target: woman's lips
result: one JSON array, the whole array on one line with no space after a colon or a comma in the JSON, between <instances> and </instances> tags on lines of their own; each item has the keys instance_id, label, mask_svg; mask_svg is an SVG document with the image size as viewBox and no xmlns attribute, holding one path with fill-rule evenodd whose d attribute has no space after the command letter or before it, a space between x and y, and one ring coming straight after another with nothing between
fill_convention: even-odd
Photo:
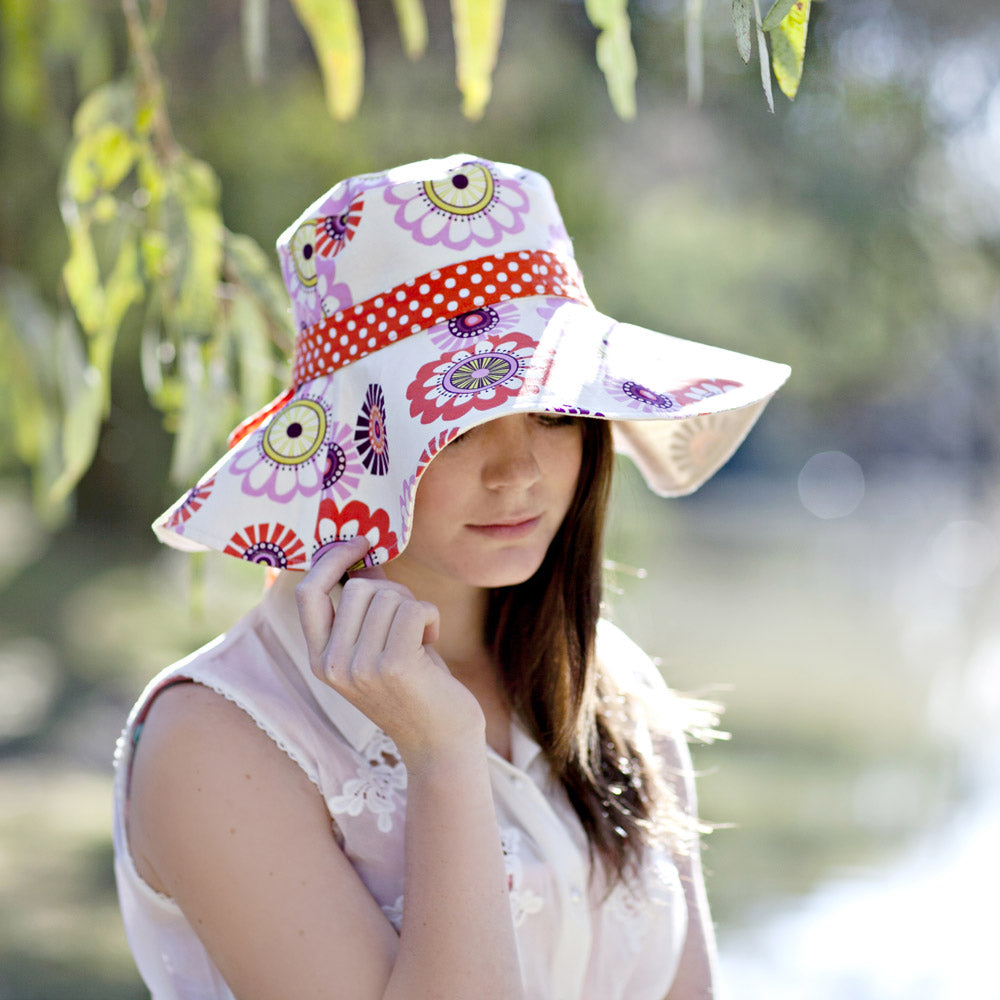
<instances>
[{"instance_id":1,"label":"woman's lips","mask_svg":"<svg viewBox=\"0 0 1000 1000\"><path fill-rule=\"evenodd\" d=\"M535 529L542 519L542 514L533 517L511 522L507 521L487 524L467 524L466 527L478 534L498 540L516 540L528 535Z\"/></svg>"}]
</instances>

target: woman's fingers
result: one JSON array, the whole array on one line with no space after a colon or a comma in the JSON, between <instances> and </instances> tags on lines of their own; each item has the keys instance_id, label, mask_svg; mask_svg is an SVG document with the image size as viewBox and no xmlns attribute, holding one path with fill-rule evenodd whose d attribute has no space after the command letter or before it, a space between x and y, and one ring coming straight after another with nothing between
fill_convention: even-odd
<instances>
[{"instance_id":1,"label":"woman's fingers","mask_svg":"<svg viewBox=\"0 0 1000 1000\"><path fill-rule=\"evenodd\" d=\"M331 594L349 568L359 562L370 548L370 544L364 535L357 538L334 544L313 566L296 587L296 598L300 619L310 658L310 662L314 669L321 661L329 639L334 617Z\"/></svg>"}]
</instances>

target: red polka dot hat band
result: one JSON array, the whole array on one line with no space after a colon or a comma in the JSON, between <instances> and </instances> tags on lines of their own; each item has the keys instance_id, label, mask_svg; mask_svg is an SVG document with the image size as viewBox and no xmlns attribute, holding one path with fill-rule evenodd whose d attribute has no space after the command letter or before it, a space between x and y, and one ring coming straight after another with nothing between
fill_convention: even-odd
<instances>
[{"instance_id":1,"label":"red polka dot hat band","mask_svg":"<svg viewBox=\"0 0 1000 1000\"><path fill-rule=\"evenodd\" d=\"M459 434L481 422L515 412L558 412L612 421L616 447L636 462L652 489L664 496L695 490L731 455L788 374L788 367L615 321L592 307L546 178L519 167L461 155L346 179L313 204L278 240L278 251L297 331L289 389L234 430L228 452L152 526L162 541L185 550L213 549L278 568L306 569L332 542L366 534L371 564L390 560L406 546L419 477L437 452Z\"/></svg>"},{"instance_id":2,"label":"red polka dot hat band","mask_svg":"<svg viewBox=\"0 0 1000 1000\"><path fill-rule=\"evenodd\" d=\"M451 265L411 279L385 293L381 293L346 310L340 310L301 332L295 346L292 380L295 386L348 364L391 343L462 316L471 333L484 322L482 307L529 295L554 296L590 304L576 262L548 251L520 251L494 254Z\"/></svg>"}]
</instances>

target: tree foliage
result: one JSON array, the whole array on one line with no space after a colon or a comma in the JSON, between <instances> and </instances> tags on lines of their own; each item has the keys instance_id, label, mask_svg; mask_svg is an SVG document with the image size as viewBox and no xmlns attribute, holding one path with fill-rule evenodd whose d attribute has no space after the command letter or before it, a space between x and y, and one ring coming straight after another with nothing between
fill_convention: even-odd
<instances>
[{"instance_id":1,"label":"tree foliage","mask_svg":"<svg viewBox=\"0 0 1000 1000\"><path fill-rule=\"evenodd\" d=\"M66 305L52 316L18 274L0 274L0 344L9 362L2 375L0 415L17 457L34 471L37 504L56 519L94 457L102 424L112 406L112 375L119 335L128 316L140 318L142 379L148 396L175 437L170 478L184 483L205 467L240 414L256 409L275 393L281 360L291 345L283 289L269 257L252 238L228 230L220 209L220 180L210 164L188 153L174 137L156 48L167 0L120 0L120 8L98 5L2 0L5 57L2 78L4 105L25 119L43 120L50 97L46 62L56 56L75 76L75 90L84 95L74 116L57 198L69 248L61 273ZM315 52L330 116L341 122L356 116L363 93L365 44L356 0L290 0ZM488 103L504 24L505 0L450 0L457 82L466 118L480 119ZM584 10L596 33L596 60L605 78L611 104L623 120L635 117L637 64L626 0L585 0ZM789 25L798 17L800 44L774 50L774 68L784 92L793 97L801 68L810 0L777 0L762 23L757 10L759 51L770 104L770 73L763 33L792 38ZM260 81L267 75L269 0L242 0L242 48L250 78ZM394 0L393 8L405 52L414 60L428 49L428 22L423 0ZM702 93L701 0L686 0L688 92L695 99ZM741 56L749 60L747 0L734 0L733 15ZM116 34L107 21L118 16L124 28L127 55L122 73L111 74Z\"/></svg>"}]
</instances>

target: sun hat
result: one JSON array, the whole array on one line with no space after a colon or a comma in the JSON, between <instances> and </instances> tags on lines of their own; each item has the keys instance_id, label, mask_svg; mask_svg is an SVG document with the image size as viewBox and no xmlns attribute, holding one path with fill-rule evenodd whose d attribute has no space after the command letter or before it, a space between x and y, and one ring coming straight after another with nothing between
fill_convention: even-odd
<instances>
[{"instance_id":1,"label":"sun hat","mask_svg":"<svg viewBox=\"0 0 1000 1000\"><path fill-rule=\"evenodd\" d=\"M278 568L306 570L331 543L364 534L370 542L369 565L393 559L407 544L419 477L437 452L456 436L484 421L517 412L554 412L611 420L616 450L633 458L651 488L661 496L683 495L696 489L732 455L788 373L789 367L616 321L592 307L550 186L542 175L520 167L460 154L346 179L314 203L276 242L297 331L290 388L232 432L228 453L152 525L159 539L181 550L211 549Z\"/></svg>"}]
</instances>

